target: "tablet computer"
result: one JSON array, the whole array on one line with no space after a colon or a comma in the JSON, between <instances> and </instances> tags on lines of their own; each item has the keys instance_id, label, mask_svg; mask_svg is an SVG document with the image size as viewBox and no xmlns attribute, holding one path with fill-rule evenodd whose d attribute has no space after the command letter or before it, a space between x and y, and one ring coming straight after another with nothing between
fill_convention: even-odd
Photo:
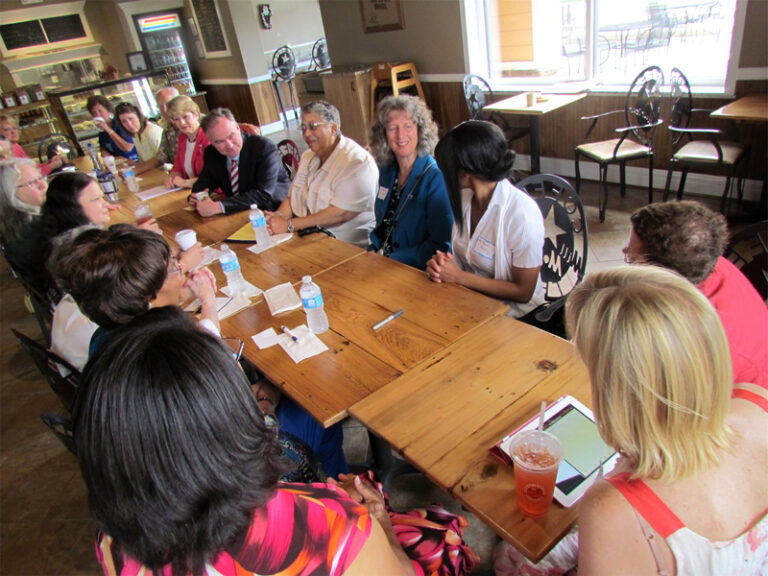
<instances>
[{"instance_id":1,"label":"tablet computer","mask_svg":"<svg viewBox=\"0 0 768 576\"><path fill-rule=\"evenodd\" d=\"M554 498L568 508L578 501L599 476L601 468L604 475L614 469L619 454L605 443L600 436L591 410L571 396L565 395L546 409L544 430L558 437L563 446L564 457L559 466L555 489ZM491 448L492 453L504 461L512 463L509 448L512 437L523 431L537 428L540 419L536 416L507 436Z\"/></svg>"}]
</instances>

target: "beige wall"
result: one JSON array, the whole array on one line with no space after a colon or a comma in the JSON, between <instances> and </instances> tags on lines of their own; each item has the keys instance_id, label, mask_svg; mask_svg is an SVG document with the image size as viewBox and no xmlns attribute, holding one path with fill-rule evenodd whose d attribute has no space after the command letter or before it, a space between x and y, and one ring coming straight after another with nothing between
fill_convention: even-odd
<instances>
[{"instance_id":1,"label":"beige wall","mask_svg":"<svg viewBox=\"0 0 768 576\"><path fill-rule=\"evenodd\" d=\"M325 35L320 8L318 0L273 0L270 5L273 13L271 30L265 30L258 24L262 43L265 51L273 51L284 45L296 45L315 41ZM253 2L255 14L258 2Z\"/></svg>"},{"instance_id":2,"label":"beige wall","mask_svg":"<svg viewBox=\"0 0 768 576\"><path fill-rule=\"evenodd\" d=\"M768 42L766 32L768 28L768 3L764 0L750 0L747 6L746 18L742 48L739 63L739 68L762 67L768 66Z\"/></svg>"},{"instance_id":3,"label":"beige wall","mask_svg":"<svg viewBox=\"0 0 768 576\"><path fill-rule=\"evenodd\" d=\"M330 57L334 66L341 66L389 61L414 61L420 74L464 74L464 59L462 41L462 29L459 0L402 0L405 26L403 30L364 34L359 2L355 0L320 0L320 6Z\"/></svg>"},{"instance_id":4,"label":"beige wall","mask_svg":"<svg viewBox=\"0 0 768 576\"><path fill-rule=\"evenodd\" d=\"M239 79L244 80L246 76L246 69L241 56L240 47L233 23L230 7L231 3L239 4L241 0L219 0L218 2L223 28L231 53L231 57L204 59L198 59L193 53L192 57L201 81L215 79ZM192 17L193 13L190 2L185 0L185 18ZM250 2L241 2L246 4Z\"/></svg>"}]
</instances>

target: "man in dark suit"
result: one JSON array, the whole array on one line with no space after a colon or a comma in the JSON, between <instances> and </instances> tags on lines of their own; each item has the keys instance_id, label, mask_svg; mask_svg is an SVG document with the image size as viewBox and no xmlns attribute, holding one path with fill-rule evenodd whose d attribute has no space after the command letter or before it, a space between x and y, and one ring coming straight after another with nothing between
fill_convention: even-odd
<instances>
[{"instance_id":1,"label":"man in dark suit","mask_svg":"<svg viewBox=\"0 0 768 576\"><path fill-rule=\"evenodd\" d=\"M256 204L263 210L275 210L286 197L290 186L290 178L281 161L276 145L262 136L242 133L230 110L223 108L215 108L202 120L201 127L212 144L205 149L203 170L193 188L189 201L203 217L233 213L249 209L252 204ZM217 192L224 197L217 200L206 197L198 201L195 194L202 191Z\"/></svg>"}]
</instances>

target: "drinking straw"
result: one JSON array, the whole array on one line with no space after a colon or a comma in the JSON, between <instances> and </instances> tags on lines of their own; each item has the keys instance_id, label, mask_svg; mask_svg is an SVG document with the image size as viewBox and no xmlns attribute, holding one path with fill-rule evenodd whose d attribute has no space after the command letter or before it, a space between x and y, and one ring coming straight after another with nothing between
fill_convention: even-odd
<instances>
[{"instance_id":1,"label":"drinking straw","mask_svg":"<svg viewBox=\"0 0 768 576\"><path fill-rule=\"evenodd\" d=\"M538 429L539 431L543 431L544 422L545 418L545 413L547 404L545 400L541 402L540 415Z\"/></svg>"}]
</instances>

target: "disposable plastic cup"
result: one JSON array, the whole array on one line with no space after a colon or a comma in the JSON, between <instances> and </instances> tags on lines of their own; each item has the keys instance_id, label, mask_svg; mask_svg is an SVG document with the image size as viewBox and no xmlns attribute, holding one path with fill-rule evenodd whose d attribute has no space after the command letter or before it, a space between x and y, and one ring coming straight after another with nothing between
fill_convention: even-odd
<instances>
[{"instance_id":1,"label":"disposable plastic cup","mask_svg":"<svg viewBox=\"0 0 768 576\"><path fill-rule=\"evenodd\" d=\"M153 218L150 205L148 202L142 202L134 206L132 210L137 220L137 224L141 225L149 221Z\"/></svg>"},{"instance_id":2,"label":"disposable plastic cup","mask_svg":"<svg viewBox=\"0 0 768 576\"><path fill-rule=\"evenodd\" d=\"M527 95L527 106L530 107L534 106L536 103L536 96L537 98L536 92L528 92Z\"/></svg>"},{"instance_id":3,"label":"disposable plastic cup","mask_svg":"<svg viewBox=\"0 0 768 576\"><path fill-rule=\"evenodd\" d=\"M553 434L536 430L530 430L521 433L514 437L510 446L510 451L514 464L514 472L518 505L527 516L534 517L540 517L545 515L551 506L557 474L559 464L563 456L562 444Z\"/></svg>"},{"instance_id":4,"label":"disposable plastic cup","mask_svg":"<svg viewBox=\"0 0 768 576\"><path fill-rule=\"evenodd\" d=\"M108 170L113 174L117 176L117 170L116 161L114 156L110 156L106 155L108 156L103 156L103 161Z\"/></svg>"},{"instance_id":5,"label":"disposable plastic cup","mask_svg":"<svg viewBox=\"0 0 768 576\"><path fill-rule=\"evenodd\" d=\"M195 231L190 229L187 229L176 232L175 239L177 243L183 252L191 248L197 241L197 236Z\"/></svg>"}]
</instances>

